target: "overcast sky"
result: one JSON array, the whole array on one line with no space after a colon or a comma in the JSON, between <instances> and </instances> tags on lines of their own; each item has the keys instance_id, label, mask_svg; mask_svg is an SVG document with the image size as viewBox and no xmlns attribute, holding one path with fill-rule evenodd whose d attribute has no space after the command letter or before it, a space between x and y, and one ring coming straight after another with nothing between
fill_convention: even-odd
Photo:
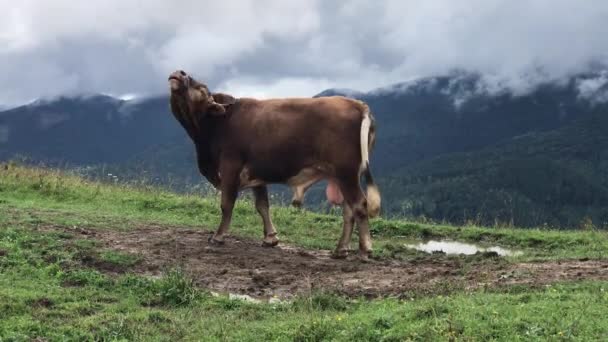
<instances>
[{"instance_id":1,"label":"overcast sky","mask_svg":"<svg viewBox=\"0 0 608 342\"><path fill-rule=\"evenodd\" d=\"M175 0L99 0L95 1L67 0L0 0L0 105L20 104L36 98L66 94L100 92L117 95L132 94L155 94L167 91L167 76L173 70L184 69L215 89L229 92L239 96L311 96L329 87L353 88L364 91L413 78L442 74L456 68L484 73L515 88L525 87L547 78L558 79L608 61L608 1L604 0L368 0L364 1L312 0Z\"/></svg>"}]
</instances>

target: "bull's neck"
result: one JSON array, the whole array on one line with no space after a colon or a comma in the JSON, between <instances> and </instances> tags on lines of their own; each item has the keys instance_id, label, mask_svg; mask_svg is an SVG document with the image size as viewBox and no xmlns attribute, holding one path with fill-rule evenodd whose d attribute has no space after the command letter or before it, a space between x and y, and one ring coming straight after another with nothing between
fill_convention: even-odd
<instances>
[{"instance_id":1,"label":"bull's neck","mask_svg":"<svg viewBox=\"0 0 608 342\"><path fill-rule=\"evenodd\" d=\"M221 126L221 122L217 122L217 119L209 118L201 120L202 125L200 129L197 133L196 139L194 141L197 157L197 162L199 170L209 181L213 183L218 174L220 147L218 138L219 136L218 128Z\"/></svg>"}]
</instances>

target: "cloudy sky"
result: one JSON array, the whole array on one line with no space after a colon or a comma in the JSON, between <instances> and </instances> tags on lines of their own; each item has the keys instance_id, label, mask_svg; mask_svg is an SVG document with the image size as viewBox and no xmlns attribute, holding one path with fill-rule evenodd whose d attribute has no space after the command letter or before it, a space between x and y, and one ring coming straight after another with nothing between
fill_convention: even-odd
<instances>
[{"instance_id":1,"label":"cloudy sky","mask_svg":"<svg viewBox=\"0 0 608 342\"><path fill-rule=\"evenodd\" d=\"M20 104L41 97L50 97L62 94L101 92L118 96L128 94L158 94L166 91L168 73L182 68L216 89L242 96L311 96L328 87L352 88L364 91L413 78L447 73L455 68L481 72L514 88L525 87L547 78L558 79L608 62L608 1L604 0L424 0L356 0L352 1L276 0L100 0L96 1L66 0L0 0L0 105Z\"/></svg>"}]
</instances>

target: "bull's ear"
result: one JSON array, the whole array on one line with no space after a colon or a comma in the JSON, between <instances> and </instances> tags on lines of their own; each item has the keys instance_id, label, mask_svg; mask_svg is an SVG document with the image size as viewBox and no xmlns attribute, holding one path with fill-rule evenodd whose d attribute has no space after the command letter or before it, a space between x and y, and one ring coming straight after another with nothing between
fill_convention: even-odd
<instances>
[{"instance_id":1,"label":"bull's ear","mask_svg":"<svg viewBox=\"0 0 608 342\"><path fill-rule=\"evenodd\" d=\"M217 116L221 116L226 114L226 110L224 105L214 102L212 102L207 109L207 111L210 115Z\"/></svg>"},{"instance_id":2,"label":"bull's ear","mask_svg":"<svg viewBox=\"0 0 608 342\"><path fill-rule=\"evenodd\" d=\"M236 103L236 98L228 94L220 93L213 93L212 96L215 102L223 105L228 106L233 104Z\"/></svg>"}]
</instances>

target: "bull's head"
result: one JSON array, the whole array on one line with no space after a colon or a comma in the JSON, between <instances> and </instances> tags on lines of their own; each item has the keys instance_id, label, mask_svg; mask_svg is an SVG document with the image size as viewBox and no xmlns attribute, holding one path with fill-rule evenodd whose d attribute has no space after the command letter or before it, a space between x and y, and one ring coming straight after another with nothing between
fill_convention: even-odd
<instances>
[{"instance_id":1,"label":"bull's head","mask_svg":"<svg viewBox=\"0 0 608 342\"><path fill-rule=\"evenodd\" d=\"M183 71L179 70L170 75L168 79L170 88L171 97L170 102L172 111L175 117L184 128L192 139L196 142L202 132L201 130L205 125L204 118L212 116L216 117L225 115L228 107L236 102L236 99L229 95L223 94L211 94L207 86L195 80Z\"/></svg>"},{"instance_id":2,"label":"bull's head","mask_svg":"<svg viewBox=\"0 0 608 342\"><path fill-rule=\"evenodd\" d=\"M226 105L221 103L216 102L206 85L195 80L183 71L179 70L172 73L168 79L171 92L171 101L179 103L180 107L185 106L187 108L180 108L182 111L187 110L189 115L198 121L203 117L209 115L222 115L226 113Z\"/></svg>"}]
</instances>

